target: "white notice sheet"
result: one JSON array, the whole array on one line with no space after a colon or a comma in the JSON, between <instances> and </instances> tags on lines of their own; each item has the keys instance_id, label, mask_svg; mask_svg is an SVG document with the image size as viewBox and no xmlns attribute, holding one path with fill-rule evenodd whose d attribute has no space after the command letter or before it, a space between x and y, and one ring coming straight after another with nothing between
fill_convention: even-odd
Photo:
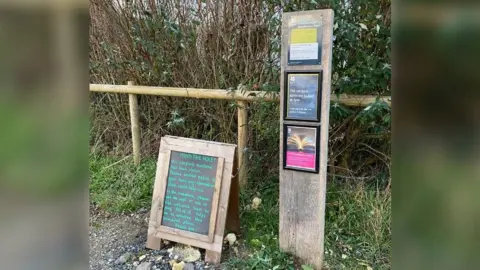
<instances>
[{"instance_id":1,"label":"white notice sheet","mask_svg":"<svg viewBox=\"0 0 480 270\"><path fill-rule=\"evenodd\" d=\"M298 43L296 44L291 44L290 47L290 60L308 60L315 59L315 61L318 57L318 43Z\"/></svg>"}]
</instances>

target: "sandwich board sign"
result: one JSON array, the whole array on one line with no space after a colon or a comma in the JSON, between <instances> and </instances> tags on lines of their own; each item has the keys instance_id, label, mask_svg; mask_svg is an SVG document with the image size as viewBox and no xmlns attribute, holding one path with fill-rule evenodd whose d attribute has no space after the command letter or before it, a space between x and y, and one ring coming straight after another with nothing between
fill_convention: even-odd
<instances>
[{"instance_id":1,"label":"sandwich board sign","mask_svg":"<svg viewBox=\"0 0 480 270\"><path fill-rule=\"evenodd\" d=\"M236 198L238 203L238 193L230 198L232 186L232 171L234 167L236 145L200 140L169 136L165 136L161 140L156 173L148 230L147 247L153 249L161 249L161 239L206 249L206 262L220 263L224 232L226 224L227 210L230 210L230 215L236 215L238 221L238 209L229 209L232 198Z\"/></svg>"}]
</instances>

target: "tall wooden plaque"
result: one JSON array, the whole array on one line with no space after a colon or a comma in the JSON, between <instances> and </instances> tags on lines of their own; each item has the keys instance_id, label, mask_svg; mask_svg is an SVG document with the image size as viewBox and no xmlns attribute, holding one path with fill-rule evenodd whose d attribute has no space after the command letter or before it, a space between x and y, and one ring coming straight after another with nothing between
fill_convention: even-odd
<instances>
[{"instance_id":1,"label":"tall wooden plaque","mask_svg":"<svg viewBox=\"0 0 480 270\"><path fill-rule=\"evenodd\" d=\"M324 249L324 233L328 138L332 59L333 13L333 9L284 13L282 20L281 88L280 147L280 248L299 257L304 263L312 265L317 269L322 269ZM315 78L310 77L310 83L305 77L294 77L303 73L307 76L318 72L320 82L318 92L320 99L312 100L312 106L308 105L308 97L316 98L314 89ZM320 118L316 122L312 109L318 109ZM296 115L295 119L289 118L286 112ZM294 74L292 79L285 78L290 74ZM306 119L301 119L303 113Z\"/></svg>"}]
</instances>

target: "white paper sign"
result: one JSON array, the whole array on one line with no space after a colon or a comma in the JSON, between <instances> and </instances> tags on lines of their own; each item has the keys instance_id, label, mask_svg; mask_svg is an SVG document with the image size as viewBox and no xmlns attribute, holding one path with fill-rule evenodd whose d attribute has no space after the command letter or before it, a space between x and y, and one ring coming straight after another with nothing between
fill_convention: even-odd
<instances>
[{"instance_id":1,"label":"white paper sign","mask_svg":"<svg viewBox=\"0 0 480 270\"><path fill-rule=\"evenodd\" d=\"M318 43L299 43L295 44L291 44L290 47L290 60L304 60L317 59L318 57Z\"/></svg>"}]
</instances>

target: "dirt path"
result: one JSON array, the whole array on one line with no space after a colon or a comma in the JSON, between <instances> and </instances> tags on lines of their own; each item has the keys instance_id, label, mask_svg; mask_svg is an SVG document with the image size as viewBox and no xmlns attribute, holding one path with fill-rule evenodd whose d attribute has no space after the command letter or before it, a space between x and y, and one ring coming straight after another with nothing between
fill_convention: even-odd
<instances>
[{"instance_id":1,"label":"dirt path","mask_svg":"<svg viewBox=\"0 0 480 270\"><path fill-rule=\"evenodd\" d=\"M118 258L127 252L137 253L142 250L145 243L146 227L141 219L139 214L131 215L119 215L111 217L103 214L95 213L91 210L89 243L90 245L90 269L94 270L115 269L132 269L126 264L120 265L114 263Z\"/></svg>"},{"instance_id":2,"label":"dirt path","mask_svg":"<svg viewBox=\"0 0 480 270\"><path fill-rule=\"evenodd\" d=\"M89 238L90 252L90 270L122 270L126 269L143 270L157 269L161 270L166 269L172 269L169 263L173 256L167 252L169 246L159 251L146 249L145 246L147 234L147 210L142 210L134 214L109 216L108 214L103 214L91 209L90 214L90 234ZM199 269L207 269L202 261L188 264L183 268L192 270Z\"/></svg>"}]
</instances>

